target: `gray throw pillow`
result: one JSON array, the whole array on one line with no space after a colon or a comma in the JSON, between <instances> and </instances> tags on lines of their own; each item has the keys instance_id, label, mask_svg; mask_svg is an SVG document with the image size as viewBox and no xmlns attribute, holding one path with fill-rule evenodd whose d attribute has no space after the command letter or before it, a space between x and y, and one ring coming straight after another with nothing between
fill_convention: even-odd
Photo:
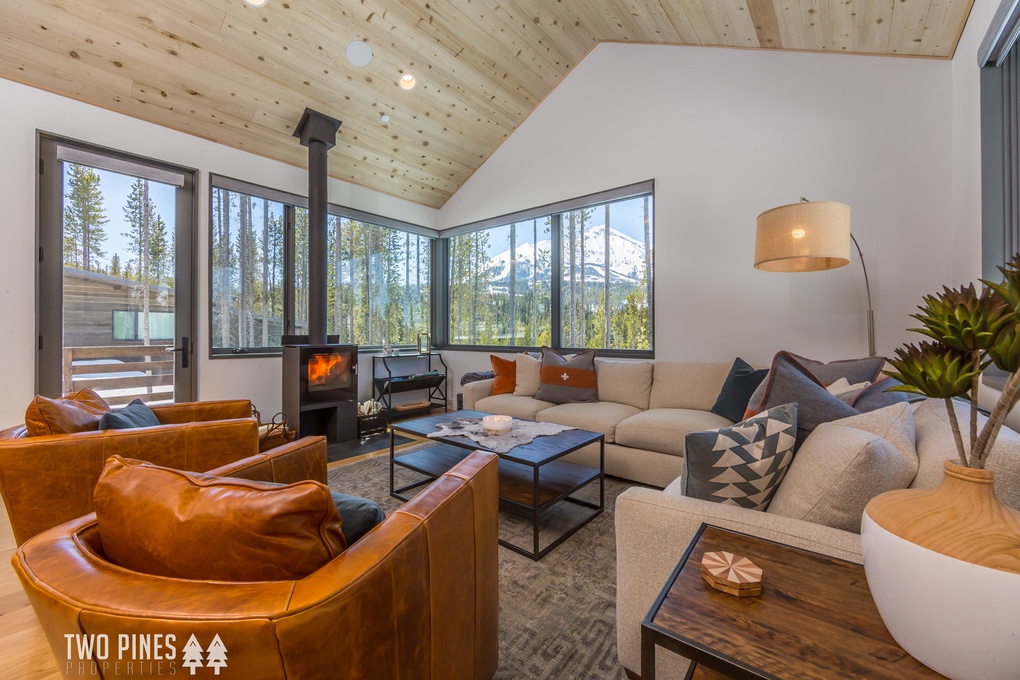
<instances>
[{"instance_id":1,"label":"gray throw pillow","mask_svg":"<svg viewBox=\"0 0 1020 680\"><path fill-rule=\"evenodd\" d=\"M892 392L886 391L891 387L903 384L893 378L887 377L874 383L855 397L849 404L862 413L878 410L895 404L906 403L910 401L909 394L904 392Z\"/></svg>"},{"instance_id":2,"label":"gray throw pillow","mask_svg":"<svg viewBox=\"0 0 1020 680\"><path fill-rule=\"evenodd\" d=\"M588 402L598 402L598 393L595 366L596 350L583 351L568 359L551 348L543 347L539 387L534 396L539 400L558 404Z\"/></svg>"},{"instance_id":3,"label":"gray throw pillow","mask_svg":"<svg viewBox=\"0 0 1020 680\"><path fill-rule=\"evenodd\" d=\"M680 486L683 495L704 500L758 510L766 509L792 461L798 410L797 404L791 403L776 407L728 427L687 434Z\"/></svg>"},{"instance_id":4,"label":"gray throw pillow","mask_svg":"<svg viewBox=\"0 0 1020 680\"><path fill-rule=\"evenodd\" d=\"M851 384L866 382L874 383L880 376L886 360L882 357L868 357L857 359L839 360L826 363L810 359L791 353L786 353L804 367L824 385L827 386L839 379L844 378Z\"/></svg>"},{"instance_id":5,"label":"gray throw pillow","mask_svg":"<svg viewBox=\"0 0 1020 680\"><path fill-rule=\"evenodd\" d=\"M800 446L807 437L819 424L856 415L860 412L829 393L819 380L805 367L798 362L793 355L786 352L780 352L774 358L771 370L756 395L761 398L760 405L749 404L749 410L756 413L783 404L794 402L798 403L797 432L797 442L795 448Z\"/></svg>"}]
</instances>

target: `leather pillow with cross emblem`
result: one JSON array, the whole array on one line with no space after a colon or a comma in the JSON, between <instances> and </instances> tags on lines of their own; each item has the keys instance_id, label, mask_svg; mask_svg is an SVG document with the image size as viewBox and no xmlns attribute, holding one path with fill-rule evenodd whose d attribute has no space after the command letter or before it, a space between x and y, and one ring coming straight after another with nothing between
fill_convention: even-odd
<instances>
[{"instance_id":1,"label":"leather pillow with cross emblem","mask_svg":"<svg viewBox=\"0 0 1020 680\"><path fill-rule=\"evenodd\" d=\"M598 395L595 366L596 350L587 350L567 358L549 347L543 347L539 389L535 395L536 399L558 404L598 401Z\"/></svg>"}]
</instances>

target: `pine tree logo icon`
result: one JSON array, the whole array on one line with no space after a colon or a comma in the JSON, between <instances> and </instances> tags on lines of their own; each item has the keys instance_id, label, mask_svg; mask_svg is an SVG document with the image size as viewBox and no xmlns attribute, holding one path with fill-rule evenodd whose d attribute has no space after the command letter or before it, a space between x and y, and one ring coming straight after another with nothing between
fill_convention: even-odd
<instances>
[{"instance_id":1,"label":"pine tree logo icon","mask_svg":"<svg viewBox=\"0 0 1020 680\"><path fill-rule=\"evenodd\" d=\"M206 666L214 668L215 675L220 675L220 669L227 667L227 649L217 633L206 650L207 654L207 659Z\"/></svg>"},{"instance_id":2,"label":"pine tree logo icon","mask_svg":"<svg viewBox=\"0 0 1020 680\"><path fill-rule=\"evenodd\" d=\"M190 669L190 674L194 677L196 668L203 668L203 650L200 644L193 633L189 638L183 650L183 666ZM219 669L217 666L215 674L219 675ZM218 635L214 642L218 639ZM212 649L212 644L209 648Z\"/></svg>"}]
</instances>

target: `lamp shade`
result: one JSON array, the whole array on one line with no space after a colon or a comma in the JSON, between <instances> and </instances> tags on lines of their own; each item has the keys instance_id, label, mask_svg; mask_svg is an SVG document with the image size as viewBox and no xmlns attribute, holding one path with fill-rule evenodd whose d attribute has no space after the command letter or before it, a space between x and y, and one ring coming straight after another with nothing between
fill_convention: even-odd
<instances>
[{"instance_id":1,"label":"lamp shade","mask_svg":"<svg viewBox=\"0 0 1020 680\"><path fill-rule=\"evenodd\" d=\"M804 201L767 210L758 216L757 223L754 266L758 269L775 272L803 272L833 269L849 264L851 239L849 206L841 203L824 201L810 202Z\"/></svg>"}]
</instances>

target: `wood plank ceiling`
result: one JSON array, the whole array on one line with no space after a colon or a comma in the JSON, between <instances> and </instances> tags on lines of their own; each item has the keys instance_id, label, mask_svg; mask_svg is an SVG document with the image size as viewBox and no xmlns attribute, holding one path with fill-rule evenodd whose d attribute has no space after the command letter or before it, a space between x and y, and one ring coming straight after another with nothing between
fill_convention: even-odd
<instances>
[{"instance_id":1,"label":"wood plank ceiling","mask_svg":"<svg viewBox=\"0 0 1020 680\"><path fill-rule=\"evenodd\" d=\"M0 20L0 76L304 168L306 152L290 134L306 105L344 121L336 146L330 153L330 175L430 207L440 207L587 53L600 41L720 46L952 58L973 0L272 0L258 9L240 0L4 0ZM344 48L354 39L369 42L375 54L368 67L354 67L345 59ZM409 92L396 85L403 72L413 73L419 84Z\"/></svg>"}]
</instances>

